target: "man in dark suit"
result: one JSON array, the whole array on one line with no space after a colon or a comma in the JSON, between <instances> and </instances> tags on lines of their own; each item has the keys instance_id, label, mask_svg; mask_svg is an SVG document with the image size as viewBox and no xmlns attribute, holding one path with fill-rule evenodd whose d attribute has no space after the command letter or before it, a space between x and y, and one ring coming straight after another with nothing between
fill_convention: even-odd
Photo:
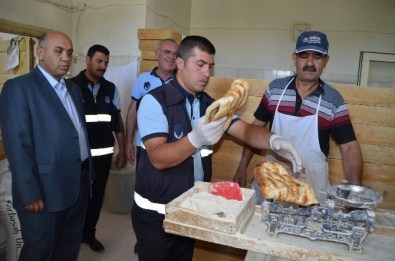
<instances>
[{"instance_id":1,"label":"man in dark suit","mask_svg":"<svg viewBox=\"0 0 395 261\"><path fill-rule=\"evenodd\" d=\"M24 244L18 260L77 260L89 196L91 175L91 160L85 124L82 97L78 86L63 77L68 71L72 60L73 47L70 38L61 32L51 31L41 37L36 51L39 63L32 72L10 80L6 82L0 96L0 121L5 149L12 174L12 185L13 205L17 212L19 217Z\"/></svg>"}]
</instances>

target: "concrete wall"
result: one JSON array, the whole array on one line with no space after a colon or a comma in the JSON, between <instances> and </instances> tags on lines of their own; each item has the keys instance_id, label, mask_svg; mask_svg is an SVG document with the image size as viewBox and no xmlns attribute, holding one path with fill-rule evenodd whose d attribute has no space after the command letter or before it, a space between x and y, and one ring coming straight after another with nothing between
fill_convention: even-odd
<instances>
[{"instance_id":1,"label":"concrete wall","mask_svg":"<svg viewBox=\"0 0 395 261\"><path fill-rule=\"evenodd\" d=\"M73 38L75 50L75 54L77 58L73 68L74 75L84 67L85 56L88 49L93 43L100 43L109 48L111 52L110 65L119 65L124 64L140 56L140 50L138 49L137 30L140 28L171 28L176 31L186 35L189 33L191 10L191 0L129 0L108 1L102 0L74 0L74 6L84 9L74 13L73 19L74 31Z\"/></svg>"},{"instance_id":2,"label":"concrete wall","mask_svg":"<svg viewBox=\"0 0 395 261\"><path fill-rule=\"evenodd\" d=\"M67 34L72 35L72 14L66 6L66 5L62 8L51 4L43 3L36 0L0 0L0 18L25 24L34 26L59 30ZM62 2L69 2L68 0L59 0L60 4Z\"/></svg>"},{"instance_id":3,"label":"concrete wall","mask_svg":"<svg viewBox=\"0 0 395 261\"><path fill-rule=\"evenodd\" d=\"M323 31L328 35L330 47L329 46L330 61L325 71L325 78L336 82L351 83L356 83L360 51L395 53L395 0L350 0L346 1L340 0L247 0L243 1L233 0L192 0L191 34L201 34L213 41L217 48L215 74L219 76L234 77L261 78L271 79L277 73L281 76L292 72L293 66L291 55L296 45L291 38L293 23L309 23L312 30L318 30Z\"/></svg>"},{"instance_id":4,"label":"concrete wall","mask_svg":"<svg viewBox=\"0 0 395 261\"><path fill-rule=\"evenodd\" d=\"M105 45L111 51L110 65L117 65L124 64L140 56L140 51L138 50L137 31L140 28L145 28L146 12L146 0L119 0L115 1L97 0L88 0L80 1L74 0L74 5L85 9L73 14L73 40L76 58L72 72L75 74L85 67L85 56L90 46L97 43Z\"/></svg>"},{"instance_id":5,"label":"concrete wall","mask_svg":"<svg viewBox=\"0 0 395 261\"><path fill-rule=\"evenodd\" d=\"M146 21L146 28L170 28L174 31L178 32L184 35L188 35L189 33L191 17L191 0L147 0Z\"/></svg>"}]
</instances>

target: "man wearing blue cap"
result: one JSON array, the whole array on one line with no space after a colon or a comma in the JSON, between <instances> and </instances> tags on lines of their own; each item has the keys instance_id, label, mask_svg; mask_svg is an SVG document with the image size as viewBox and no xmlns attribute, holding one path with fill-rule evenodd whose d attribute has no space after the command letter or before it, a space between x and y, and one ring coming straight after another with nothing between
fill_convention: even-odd
<instances>
[{"instance_id":1,"label":"man wearing blue cap","mask_svg":"<svg viewBox=\"0 0 395 261\"><path fill-rule=\"evenodd\" d=\"M348 111L341 94L336 90L320 79L321 75L329 60L328 49L328 41L325 33L314 31L305 31L298 37L295 50L292 56L296 71L296 75L275 80L270 83L254 115L256 119L253 124L265 127L269 121L271 131L284 137L293 143L302 156L302 164L305 170L298 178L311 184L319 201L323 197L321 191L326 191L329 185L327 157L329 152L329 140L331 136L340 147L342 156L343 169L348 182L355 185L361 185L362 173L362 158L359 144L356 138ZM252 151L245 148L234 178L241 186L246 186L247 168L253 155ZM253 187L258 186L254 180ZM259 202L263 198L258 198Z\"/></svg>"}]
</instances>

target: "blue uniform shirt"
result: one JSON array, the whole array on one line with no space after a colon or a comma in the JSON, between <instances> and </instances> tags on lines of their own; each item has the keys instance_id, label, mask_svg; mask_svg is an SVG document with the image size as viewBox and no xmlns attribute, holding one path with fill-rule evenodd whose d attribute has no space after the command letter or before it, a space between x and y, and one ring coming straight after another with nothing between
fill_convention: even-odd
<instances>
[{"instance_id":1,"label":"blue uniform shirt","mask_svg":"<svg viewBox=\"0 0 395 261\"><path fill-rule=\"evenodd\" d=\"M138 112L138 124L139 128L137 137L156 136L155 134L166 133L167 135L169 131L168 126L167 118L163 113L162 107L154 97L147 93L141 101L140 106ZM191 122L193 128L199 119L200 111L200 100L189 95L187 100L186 98L186 106ZM204 174L202 165L200 149L196 149L194 156L194 175L196 181L203 181ZM187 97L188 93L183 90L183 94L184 92Z\"/></svg>"},{"instance_id":2,"label":"blue uniform shirt","mask_svg":"<svg viewBox=\"0 0 395 261\"><path fill-rule=\"evenodd\" d=\"M139 75L136 80L132 88L131 93L131 98L136 101L139 102L143 96L149 92L150 91L166 83L170 82L173 78L174 77L171 77L165 81L162 80L156 73L157 67L156 67L150 72L144 72ZM136 146L142 146L141 141L141 137L138 131L136 134Z\"/></svg>"}]
</instances>

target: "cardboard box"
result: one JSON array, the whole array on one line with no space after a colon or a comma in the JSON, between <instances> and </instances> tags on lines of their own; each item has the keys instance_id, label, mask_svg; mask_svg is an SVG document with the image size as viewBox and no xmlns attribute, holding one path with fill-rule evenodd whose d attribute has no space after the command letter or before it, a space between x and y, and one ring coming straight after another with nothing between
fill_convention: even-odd
<instances>
[{"instance_id":1,"label":"cardboard box","mask_svg":"<svg viewBox=\"0 0 395 261\"><path fill-rule=\"evenodd\" d=\"M138 29L138 39L143 40L158 40L170 38L175 40L179 43L180 43L182 39L182 35L179 33L166 28L162 29Z\"/></svg>"},{"instance_id":2,"label":"cardboard box","mask_svg":"<svg viewBox=\"0 0 395 261\"><path fill-rule=\"evenodd\" d=\"M156 57L156 51L152 50L148 51L142 51L141 54L141 59L146 60L156 61L157 60Z\"/></svg>"},{"instance_id":3,"label":"cardboard box","mask_svg":"<svg viewBox=\"0 0 395 261\"><path fill-rule=\"evenodd\" d=\"M161 40L139 40L139 50L144 51L156 50L159 42Z\"/></svg>"},{"instance_id":4,"label":"cardboard box","mask_svg":"<svg viewBox=\"0 0 395 261\"><path fill-rule=\"evenodd\" d=\"M144 60L140 60L140 64L139 66L140 72L151 71L154 67L158 66L158 62L156 61Z\"/></svg>"}]
</instances>

